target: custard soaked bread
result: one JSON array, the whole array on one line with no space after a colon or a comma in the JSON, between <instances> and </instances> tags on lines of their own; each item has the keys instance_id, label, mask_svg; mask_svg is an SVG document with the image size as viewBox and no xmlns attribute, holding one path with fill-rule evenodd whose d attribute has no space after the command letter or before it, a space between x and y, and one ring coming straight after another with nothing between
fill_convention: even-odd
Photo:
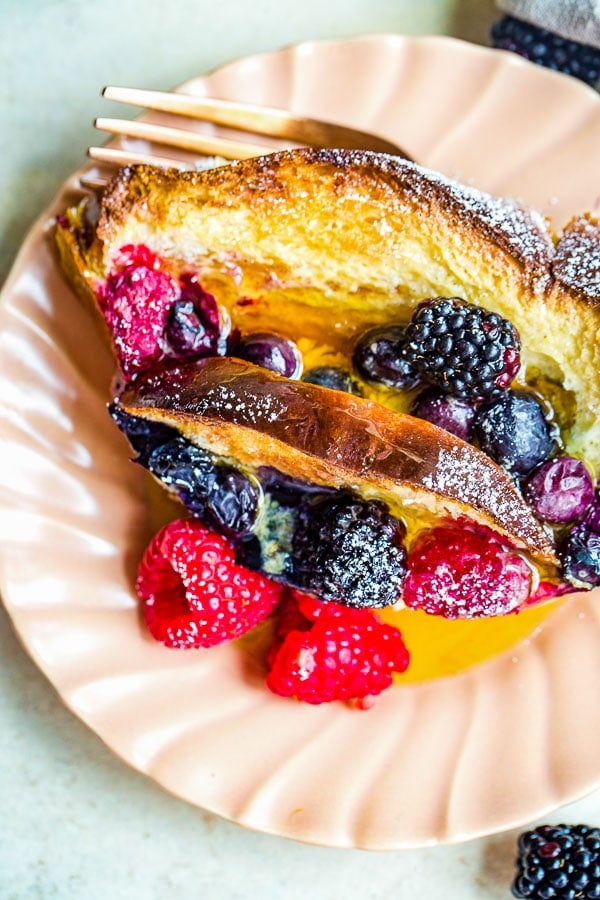
<instances>
[{"instance_id":1,"label":"custard soaked bread","mask_svg":"<svg viewBox=\"0 0 600 900\"><path fill-rule=\"evenodd\" d=\"M598 316L600 236L592 216L573 221L558 241L538 214L459 185L402 160L368 153L299 149L196 174L137 167L121 170L105 193L97 216L90 205L71 210L56 231L66 271L103 317L124 383L111 409L145 465L196 514L232 538L245 562L326 598L361 606L402 602L453 617L497 614L564 590L566 584L589 588L600 581L600 554L594 481L600 461Z\"/></svg>"}]
</instances>

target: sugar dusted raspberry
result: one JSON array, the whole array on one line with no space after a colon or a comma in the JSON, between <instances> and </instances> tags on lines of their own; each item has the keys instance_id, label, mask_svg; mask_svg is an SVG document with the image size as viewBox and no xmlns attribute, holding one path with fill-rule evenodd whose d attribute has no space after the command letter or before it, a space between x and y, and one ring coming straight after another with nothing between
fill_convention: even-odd
<instances>
[{"instance_id":1,"label":"sugar dusted raspberry","mask_svg":"<svg viewBox=\"0 0 600 900\"><path fill-rule=\"evenodd\" d=\"M423 533L416 541L410 552L408 562L408 574L404 585L403 598L407 606L450 619L483 617L503 615L517 608L527 601L532 587L532 571L520 554L503 543L501 537L489 529L455 525L441 525Z\"/></svg>"},{"instance_id":2,"label":"sugar dusted raspberry","mask_svg":"<svg viewBox=\"0 0 600 900\"><path fill-rule=\"evenodd\" d=\"M336 603L323 603L308 595L295 591L288 591L282 604L280 621L277 629L278 639L269 656L270 671L267 677L267 686L276 694L295 697L299 700L313 704L337 700L366 701L359 704L360 708L370 708L371 698L391 685L393 672L403 672L409 664L409 655L398 629L381 622L376 613L371 610L349 608Z\"/></svg>"},{"instance_id":3,"label":"sugar dusted raspberry","mask_svg":"<svg viewBox=\"0 0 600 900\"><path fill-rule=\"evenodd\" d=\"M169 274L161 270L157 257L145 245L125 245L113 260L113 267L102 289L100 300L106 323L112 334L116 352L124 375L128 378L159 360L166 350L164 334L169 313L180 293L178 284Z\"/></svg>"},{"instance_id":4,"label":"sugar dusted raspberry","mask_svg":"<svg viewBox=\"0 0 600 900\"><path fill-rule=\"evenodd\" d=\"M260 574L236 564L234 550L226 540L192 518L173 521L163 528L150 543L139 567L136 588L142 601L145 622L153 637L167 646L180 649L210 647L241 636L272 613L281 599L282 587Z\"/></svg>"}]
</instances>

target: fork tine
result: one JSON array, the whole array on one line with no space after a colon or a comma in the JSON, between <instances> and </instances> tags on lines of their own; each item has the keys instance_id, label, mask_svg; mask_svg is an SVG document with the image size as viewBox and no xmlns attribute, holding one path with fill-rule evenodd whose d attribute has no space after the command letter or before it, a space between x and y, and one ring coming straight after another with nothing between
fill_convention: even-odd
<instances>
[{"instance_id":1,"label":"fork tine","mask_svg":"<svg viewBox=\"0 0 600 900\"><path fill-rule=\"evenodd\" d=\"M176 92L166 92L106 86L101 94L107 99L154 110L172 113L212 122L219 125L293 141L297 143L331 148L364 149L393 154L409 159L408 155L396 145L375 135L344 126L292 114L286 110L209 98L201 98Z\"/></svg>"},{"instance_id":2,"label":"fork tine","mask_svg":"<svg viewBox=\"0 0 600 900\"><path fill-rule=\"evenodd\" d=\"M273 148L220 138L185 130L163 126L137 120L123 120L107 118L96 118L94 125L100 130L129 137L139 138L153 142L174 147L196 153L221 156L227 159L240 159L264 155L273 152Z\"/></svg>"}]
</instances>

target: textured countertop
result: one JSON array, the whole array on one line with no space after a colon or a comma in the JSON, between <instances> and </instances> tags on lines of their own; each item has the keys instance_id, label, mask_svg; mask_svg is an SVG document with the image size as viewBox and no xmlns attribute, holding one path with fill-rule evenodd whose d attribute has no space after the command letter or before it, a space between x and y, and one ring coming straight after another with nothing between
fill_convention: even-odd
<instances>
[{"instance_id":1,"label":"textured countertop","mask_svg":"<svg viewBox=\"0 0 600 900\"><path fill-rule=\"evenodd\" d=\"M315 900L393 897L397 900L480 900L509 897L516 831L455 846L375 853L313 847L243 829L173 798L115 757L64 705L21 648L5 612L0 607L0 801L4 825L0 849L0 899L151 900L260 897L287 900L309 896ZM343 37L363 33L449 34L482 43L496 14L491 0L327 0L311 0L289 5L271 0L226 0L218 5L201 0L172 0L166 5L133 0L52 0L0 0L0 58L3 77L0 87L0 283L6 275L25 232L68 175L83 162L86 147L93 141L92 117L100 113L99 88L108 83L167 88L244 54L277 49L303 39ZM600 795L596 793L549 816L547 820L600 822Z\"/></svg>"}]
</instances>

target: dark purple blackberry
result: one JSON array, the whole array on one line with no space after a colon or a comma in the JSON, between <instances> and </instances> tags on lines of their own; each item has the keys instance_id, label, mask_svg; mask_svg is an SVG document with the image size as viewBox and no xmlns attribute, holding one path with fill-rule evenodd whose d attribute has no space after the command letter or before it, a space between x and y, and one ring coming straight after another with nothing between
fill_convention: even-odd
<instances>
[{"instance_id":1,"label":"dark purple blackberry","mask_svg":"<svg viewBox=\"0 0 600 900\"><path fill-rule=\"evenodd\" d=\"M508 390L499 397L480 406L476 414L474 424L474 436L478 441L481 449L497 463L514 476L524 477L551 455L556 446L555 433L548 420L542 406L533 395L524 391Z\"/></svg>"},{"instance_id":2,"label":"dark purple blackberry","mask_svg":"<svg viewBox=\"0 0 600 900\"><path fill-rule=\"evenodd\" d=\"M510 50L533 62L551 69L565 73L581 80L595 87L600 79L600 49L565 38L553 32L508 15L502 18L492 26L491 33L492 46L498 49Z\"/></svg>"},{"instance_id":3,"label":"dark purple blackberry","mask_svg":"<svg viewBox=\"0 0 600 900\"><path fill-rule=\"evenodd\" d=\"M582 825L560 825L543 825L521 834L518 840L518 855L516 861L516 873L511 889L514 897L547 900L554 898L560 900L600 900L600 829Z\"/></svg>"},{"instance_id":4,"label":"dark purple blackberry","mask_svg":"<svg viewBox=\"0 0 600 900\"><path fill-rule=\"evenodd\" d=\"M452 397L434 386L428 388L417 396L410 411L411 415L421 418L451 433L465 441L470 441L476 412L476 407L473 401L463 398Z\"/></svg>"},{"instance_id":5,"label":"dark purple blackberry","mask_svg":"<svg viewBox=\"0 0 600 900\"><path fill-rule=\"evenodd\" d=\"M299 349L293 341L271 333L250 333L244 337L240 338L232 352L237 357L291 379L298 379L302 373L303 362Z\"/></svg>"},{"instance_id":6,"label":"dark purple blackberry","mask_svg":"<svg viewBox=\"0 0 600 900\"><path fill-rule=\"evenodd\" d=\"M575 587L586 588L592 588L600 585L600 534L591 528L589 524L584 522L577 525L567 534L559 548L559 554L565 579Z\"/></svg>"},{"instance_id":7,"label":"dark purple blackberry","mask_svg":"<svg viewBox=\"0 0 600 900\"><path fill-rule=\"evenodd\" d=\"M353 363L359 375L367 381L403 390L411 389L419 383L420 378L414 367L404 356L405 331L402 326L384 326L372 329L363 335L356 344L353 354Z\"/></svg>"},{"instance_id":8,"label":"dark purple blackberry","mask_svg":"<svg viewBox=\"0 0 600 900\"><path fill-rule=\"evenodd\" d=\"M311 369L305 373L302 380L309 383L335 390L345 392L359 396L362 396L362 390L358 382L346 371L338 367L330 366L322 366Z\"/></svg>"},{"instance_id":9,"label":"dark purple blackberry","mask_svg":"<svg viewBox=\"0 0 600 900\"><path fill-rule=\"evenodd\" d=\"M452 396L485 399L498 395L509 386L520 368L520 339L515 327L501 316L458 298L435 298L419 304L406 330L404 356L423 378Z\"/></svg>"},{"instance_id":10,"label":"dark purple blackberry","mask_svg":"<svg viewBox=\"0 0 600 900\"><path fill-rule=\"evenodd\" d=\"M303 503L296 516L288 574L293 584L313 593L323 601L339 603L358 608L387 606L395 602L400 595L406 571L406 551L403 544L405 529L401 522L391 516L385 504L375 501L367 502L351 494L343 493L335 497L328 497Z\"/></svg>"},{"instance_id":11,"label":"dark purple blackberry","mask_svg":"<svg viewBox=\"0 0 600 900\"><path fill-rule=\"evenodd\" d=\"M165 334L166 339L174 354L179 357L196 356L223 355L225 351L229 323L224 325L214 296L203 289L194 274L185 274L180 277L181 296L172 306L168 316Z\"/></svg>"},{"instance_id":12,"label":"dark purple blackberry","mask_svg":"<svg viewBox=\"0 0 600 900\"><path fill-rule=\"evenodd\" d=\"M524 496L538 518L555 524L568 524L582 519L594 501L594 489L591 476L582 460L568 456L556 456L544 463L531 474L524 486Z\"/></svg>"}]
</instances>

